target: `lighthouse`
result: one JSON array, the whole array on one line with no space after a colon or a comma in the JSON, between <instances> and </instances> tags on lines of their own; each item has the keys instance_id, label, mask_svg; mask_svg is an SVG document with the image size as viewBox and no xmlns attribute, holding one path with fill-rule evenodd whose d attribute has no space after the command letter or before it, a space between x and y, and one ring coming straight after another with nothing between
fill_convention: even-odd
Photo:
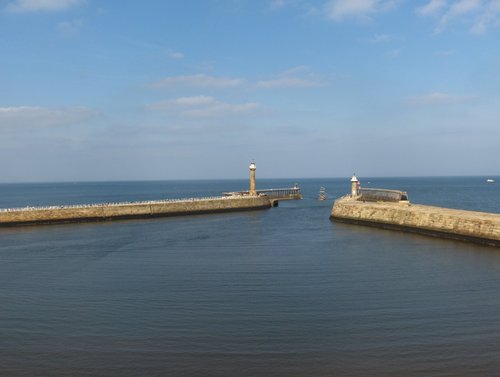
<instances>
[{"instance_id":1,"label":"lighthouse","mask_svg":"<svg viewBox=\"0 0 500 377\"><path fill-rule=\"evenodd\" d=\"M257 195L256 190L256 180L255 176L256 166L254 162L252 161L249 167L250 171L250 186L249 195L254 196L256 196Z\"/></svg>"},{"instance_id":2,"label":"lighthouse","mask_svg":"<svg viewBox=\"0 0 500 377\"><path fill-rule=\"evenodd\" d=\"M359 194L358 190L359 182L355 174L354 173L351 179L351 196L352 198L356 198L358 195Z\"/></svg>"}]
</instances>

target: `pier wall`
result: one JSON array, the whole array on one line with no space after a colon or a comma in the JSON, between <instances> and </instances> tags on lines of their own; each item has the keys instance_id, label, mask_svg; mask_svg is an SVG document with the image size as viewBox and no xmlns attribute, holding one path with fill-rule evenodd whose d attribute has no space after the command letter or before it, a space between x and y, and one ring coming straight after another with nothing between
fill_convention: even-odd
<instances>
[{"instance_id":1,"label":"pier wall","mask_svg":"<svg viewBox=\"0 0 500 377\"><path fill-rule=\"evenodd\" d=\"M159 217L195 214L252 210L270 208L272 204L268 197L253 197L215 198L165 201L106 204L39 208L35 207L27 209L4 210L0 211L0 226L8 226L34 224L44 224L68 222L101 221L119 219Z\"/></svg>"},{"instance_id":2,"label":"pier wall","mask_svg":"<svg viewBox=\"0 0 500 377\"><path fill-rule=\"evenodd\" d=\"M406 231L447 238L451 238L497 246L500 246L500 214L460 210L421 205L410 204L406 202L397 203L385 202L366 202L358 201L349 197L345 197L335 201L331 214L332 219L339 221Z\"/></svg>"}]
</instances>

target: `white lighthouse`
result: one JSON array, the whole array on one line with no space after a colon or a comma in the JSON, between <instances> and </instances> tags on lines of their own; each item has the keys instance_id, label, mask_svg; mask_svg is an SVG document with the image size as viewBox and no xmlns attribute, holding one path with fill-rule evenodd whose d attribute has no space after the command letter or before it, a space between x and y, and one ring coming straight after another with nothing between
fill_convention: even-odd
<instances>
[{"instance_id":1,"label":"white lighthouse","mask_svg":"<svg viewBox=\"0 0 500 377\"><path fill-rule=\"evenodd\" d=\"M351 196L352 198L356 198L359 194L358 190L359 182L355 174L354 173L351 179Z\"/></svg>"},{"instance_id":2,"label":"white lighthouse","mask_svg":"<svg viewBox=\"0 0 500 377\"><path fill-rule=\"evenodd\" d=\"M256 166L254 162L252 161L249 167L250 171L250 186L249 195L253 196L257 195L256 190L256 175L255 177Z\"/></svg>"}]
</instances>

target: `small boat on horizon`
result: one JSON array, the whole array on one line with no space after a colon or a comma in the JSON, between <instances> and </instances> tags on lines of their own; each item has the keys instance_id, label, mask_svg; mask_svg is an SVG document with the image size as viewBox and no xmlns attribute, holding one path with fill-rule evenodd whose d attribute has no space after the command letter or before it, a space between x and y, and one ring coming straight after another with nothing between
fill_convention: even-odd
<instances>
[{"instance_id":1,"label":"small boat on horizon","mask_svg":"<svg viewBox=\"0 0 500 377\"><path fill-rule=\"evenodd\" d=\"M493 179L487 179L486 182L489 183L493 183L496 181Z\"/></svg>"}]
</instances>

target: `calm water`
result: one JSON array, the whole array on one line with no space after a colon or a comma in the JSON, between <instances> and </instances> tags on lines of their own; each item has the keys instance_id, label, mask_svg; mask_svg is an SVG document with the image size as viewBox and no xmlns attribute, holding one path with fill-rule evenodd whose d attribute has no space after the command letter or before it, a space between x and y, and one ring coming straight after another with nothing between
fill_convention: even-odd
<instances>
[{"instance_id":1,"label":"calm water","mask_svg":"<svg viewBox=\"0 0 500 377\"><path fill-rule=\"evenodd\" d=\"M253 212L129 221L0 229L0 376L482 376L500 376L500 249L331 222L329 216L333 198L349 192L349 180L318 180L298 180L305 196L303 201L282 202L278 208ZM0 185L0 207L49 204L99 202L207 195L246 188L246 181L186 181L65 184ZM407 189L413 202L500 213L500 181L487 185L483 177L457 178L363 179L362 186ZM296 181L258 181L260 188L290 186ZM316 200L320 186L325 186L331 199L323 203Z\"/></svg>"}]
</instances>

